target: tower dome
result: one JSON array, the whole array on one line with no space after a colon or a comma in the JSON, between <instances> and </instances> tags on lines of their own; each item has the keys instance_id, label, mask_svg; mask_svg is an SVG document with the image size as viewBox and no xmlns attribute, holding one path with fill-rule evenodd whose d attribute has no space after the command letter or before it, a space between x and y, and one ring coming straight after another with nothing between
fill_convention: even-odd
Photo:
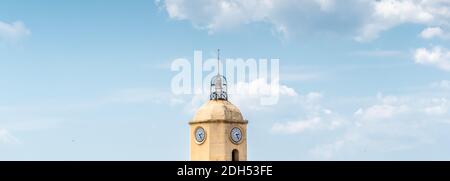
<instances>
[{"instance_id":1,"label":"tower dome","mask_svg":"<svg viewBox=\"0 0 450 181\"><path fill-rule=\"evenodd\" d=\"M228 101L226 100L210 100L201 107L196 113L192 121L193 122L242 122L242 123L246 122L243 118L243 117L239 109L234 105Z\"/></svg>"}]
</instances>

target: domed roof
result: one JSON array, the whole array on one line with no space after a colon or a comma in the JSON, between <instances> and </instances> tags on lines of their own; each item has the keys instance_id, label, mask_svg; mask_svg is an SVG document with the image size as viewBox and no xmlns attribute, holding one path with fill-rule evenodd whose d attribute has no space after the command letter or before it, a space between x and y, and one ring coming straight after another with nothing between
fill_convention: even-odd
<instances>
[{"instance_id":1,"label":"domed roof","mask_svg":"<svg viewBox=\"0 0 450 181\"><path fill-rule=\"evenodd\" d=\"M226 100L210 100L201 107L196 113L193 120L192 119L191 123L200 122L220 121L229 122L248 122L244 120L240 111L237 107L228 101Z\"/></svg>"}]
</instances>

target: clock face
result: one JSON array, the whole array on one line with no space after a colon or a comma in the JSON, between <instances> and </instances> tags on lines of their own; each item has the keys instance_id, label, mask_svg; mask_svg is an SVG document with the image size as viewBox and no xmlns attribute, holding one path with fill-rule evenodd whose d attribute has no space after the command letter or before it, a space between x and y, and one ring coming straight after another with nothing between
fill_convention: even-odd
<instances>
[{"instance_id":1,"label":"clock face","mask_svg":"<svg viewBox=\"0 0 450 181\"><path fill-rule=\"evenodd\" d=\"M230 137L232 141L232 142L237 143L239 143L241 141L243 137L241 129L237 127L233 127L235 128L232 128L230 133Z\"/></svg>"},{"instance_id":2,"label":"clock face","mask_svg":"<svg viewBox=\"0 0 450 181\"><path fill-rule=\"evenodd\" d=\"M205 131L202 127L198 127L197 129L196 127L195 134L195 139L199 145L200 144L203 143L205 141L206 135Z\"/></svg>"}]
</instances>

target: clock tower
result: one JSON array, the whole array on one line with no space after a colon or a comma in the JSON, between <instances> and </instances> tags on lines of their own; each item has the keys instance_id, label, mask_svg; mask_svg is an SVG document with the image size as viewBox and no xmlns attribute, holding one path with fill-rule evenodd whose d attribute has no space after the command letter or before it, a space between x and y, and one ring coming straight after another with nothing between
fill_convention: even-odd
<instances>
[{"instance_id":1,"label":"clock tower","mask_svg":"<svg viewBox=\"0 0 450 181\"><path fill-rule=\"evenodd\" d=\"M243 119L243 117L239 109L228 100L227 87L227 79L218 72L218 74L212 78L210 85L211 86L210 95L210 100L203 105L196 113L193 119L189 122L190 130L190 160L195 161L247 161L247 125L248 121ZM218 55L218 62L219 60L219 53Z\"/></svg>"}]
</instances>

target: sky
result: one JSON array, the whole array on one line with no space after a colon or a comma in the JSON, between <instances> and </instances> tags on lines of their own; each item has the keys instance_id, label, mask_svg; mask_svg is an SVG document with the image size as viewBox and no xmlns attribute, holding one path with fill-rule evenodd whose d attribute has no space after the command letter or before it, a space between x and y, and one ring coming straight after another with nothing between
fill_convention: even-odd
<instances>
[{"instance_id":1,"label":"sky","mask_svg":"<svg viewBox=\"0 0 450 181\"><path fill-rule=\"evenodd\" d=\"M280 92L279 103L272 105L258 105L258 96L230 96L230 101L239 107L245 119L249 120L248 131L248 160L450 160L450 31L450 0L350 0L345 2L334 0L307 0L303 1L285 0L220 0L216 1L196 0L91 0L67 1L45 0L38 1L2 0L0 4L0 160L189 160L189 121L194 115L197 108L207 101L209 95L175 95L171 89L171 80L178 73L171 70L171 63L178 57L193 61L194 51L202 51L204 58L214 58L216 49L220 48L222 58L279 58L280 72L280 83L287 92ZM264 85L254 83L251 89L264 89Z\"/></svg>"}]
</instances>

